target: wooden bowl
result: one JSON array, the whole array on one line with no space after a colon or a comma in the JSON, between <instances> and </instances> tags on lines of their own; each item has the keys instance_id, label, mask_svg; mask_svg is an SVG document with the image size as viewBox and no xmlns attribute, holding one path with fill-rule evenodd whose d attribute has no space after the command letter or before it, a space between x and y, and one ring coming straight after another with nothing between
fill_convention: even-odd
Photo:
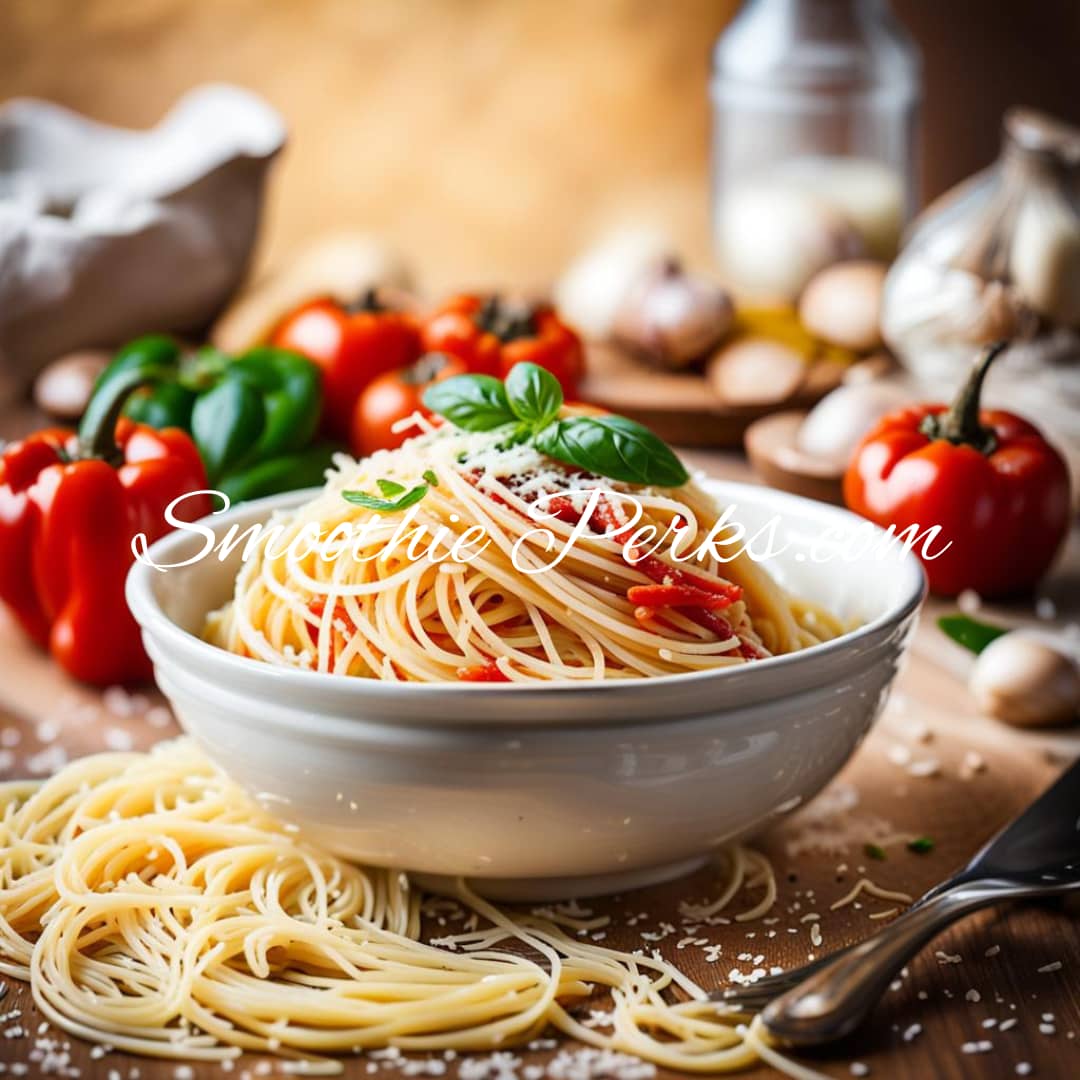
<instances>
[{"instance_id":1,"label":"wooden bowl","mask_svg":"<svg viewBox=\"0 0 1080 1080\"><path fill-rule=\"evenodd\" d=\"M843 505L842 487L843 469L799 449L797 443L797 433L807 415L807 410L789 410L761 418L749 426L745 435L745 448L754 471L771 487L836 505Z\"/></svg>"}]
</instances>

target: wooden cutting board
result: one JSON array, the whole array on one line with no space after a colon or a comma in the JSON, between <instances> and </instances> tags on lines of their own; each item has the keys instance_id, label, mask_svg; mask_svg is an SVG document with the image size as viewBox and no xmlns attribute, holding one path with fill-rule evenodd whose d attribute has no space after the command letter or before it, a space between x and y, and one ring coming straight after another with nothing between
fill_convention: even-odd
<instances>
[{"instance_id":1,"label":"wooden cutting board","mask_svg":"<svg viewBox=\"0 0 1080 1080\"><path fill-rule=\"evenodd\" d=\"M836 372L819 378L811 370L798 393L780 401L757 405L733 405L722 400L700 371L669 372L653 368L618 348L594 345L589 348L587 370L581 389L582 398L644 424L666 440L682 447L719 448L739 448L748 425L762 417L785 409L808 409L839 383ZM825 373L826 364L814 365Z\"/></svg>"},{"instance_id":2,"label":"wooden cutting board","mask_svg":"<svg viewBox=\"0 0 1080 1080\"><path fill-rule=\"evenodd\" d=\"M1080 754L1080 738L1075 731L1041 735L1015 731L975 715L963 684L969 657L942 637L932 623L938 604L925 611L909 661L885 715L844 771L818 800L756 842L777 868L780 894L770 922L708 926L689 934L679 903L715 897L722 874L712 867L680 881L586 905L611 917L607 945L658 948L704 986L723 986L732 971L794 966L872 933L885 921L870 918L898 905L865 897L837 911L830 909L865 873L879 885L917 896L966 861L981 844L1050 782L1069 758ZM985 912L954 927L920 955L883 999L869 1024L851 1040L798 1060L833 1078L852 1076L852 1063L869 1067L869 1076L901 1080L981 1080L1015 1075L1017 1063L1029 1062L1034 1077L1080 1077L1080 944L1075 913L1056 905ZM109 748L146 748L177 733L171 715L156 692L93 691L73 685L20 637L8 619L0 622L0 776L45 775L72 757ZM50 1030L41 1037L71 1044L67 1052L83 1077L158 1080L223 1076L212 1066L177 1072L175 1063L150 1061L116 1053L93 1059L90 1046ZM26 987L10 981L0 1012L22 1011L0 1023L0 1035L19 1028L27 1033L0 1038L0 1063L27 1062L40 1024ZM533 1064L558 1080L581 1077L566 1063L575 1046L561 1040L556 1047L513 1050L509 1073L492 1070L475 1054L466 1076L508 1080ZM1078 557L1075 549L1048 593L1058 608L1051 623L1060 629L1077 620ZM348 1062L347 1078L390 1076L418 1068L398 1058L368 1058ZM914 855L901 843L887 843L884 862L867 856L865 843L917 835L932 835L936 845L930 854ZM745 479L744 464L701 454L694 462L716 474ZM231 1077L247 1080L280 1066L250 1055L238 1063ZM1015 621L1035 620L1030 611L992 612ZM760 1079L775 1073L761 1065L744 1075ZM459 1074L461 1061L447 1062L447 1077Z\"/></svg>"}]
</instances>

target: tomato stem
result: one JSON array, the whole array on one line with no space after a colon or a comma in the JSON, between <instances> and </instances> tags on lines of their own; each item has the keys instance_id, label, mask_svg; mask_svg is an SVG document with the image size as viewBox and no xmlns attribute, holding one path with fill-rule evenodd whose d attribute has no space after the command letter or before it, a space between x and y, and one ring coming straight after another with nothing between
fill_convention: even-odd
<instances>
[{"instance_id":1,"label":"tomato stem","mask_svg":"<svg viewBox=\"0 0 1080 1080\"><path fill-rule=\"evenodd\" d=\"M1000 341L986 346L974 363L968 377L950 407L944 412L926 416L919 428L930 439L941 439L957 445L968 445L987 455L993 452L997 444L995 432L981 424L979 418L982 387L991 364L1008 346L1008 342Z\"/></svg>"},{"instance_id":2,"label":"tomato stem","mask_svg":"<svg viewBox=\"0 0 1080 1080\"><path fill-rule=\"evenodd\" d=\"M401 370L401 381L410 386L425 386L435 380L439 374L452 360L448 354L436 351L426 353L407 367Z\"/></svg>"},{"instance_id":3,"label":"tomato stem","mask_svg":"<svg viewBox=\"0 0 1080 1080\"><path fill-rule=\"evenodd\" d=\"M376 287L372 286L366 289L363 294L350 304L344 305L344 309L347 314L372 313L379 313L388 310L380 300Z\"/></svg>"},{"instance_id":4,"label":"tomato stem","mask_svg":"<svg viewBox=\"0 0 1080 1080\"><path fill-rule=\"evenodd\" d=\"M505 301L495 293L486 299L473 320L479 328L493 334L504 344L517 339L531 337L536 334L535 313L532 307L526 303Z\"/></svg>"}]
</instances>

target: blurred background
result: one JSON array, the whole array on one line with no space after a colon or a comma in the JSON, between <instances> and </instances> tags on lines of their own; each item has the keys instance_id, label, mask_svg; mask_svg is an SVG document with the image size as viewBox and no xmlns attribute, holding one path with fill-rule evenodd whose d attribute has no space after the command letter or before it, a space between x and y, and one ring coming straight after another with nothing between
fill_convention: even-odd
<instances>
[{"instance_id":1,"label":"blurred background","mask_svg":"<svg viewBox=\"0 0 1080 1080\"><path fill-rule=\"evenodd\" d=\"M277 262L324 229L350 224L379 231L417 262L423 284L436 292L466 284L545 284L607 223L635 214L662 220L690 260L708 260L709 58L713 43L738 6L733 0L595 0L556 5L546 0L84 0L6 0L0 8L0 98L38 95L112 124L145 127L157 122L183 90L218 79L257 90L282 114L289 128L289 144L274 170L256 266ZM1003 109L1019 102L1080 122L1080 101L1074 78L1080 46L1080 5L1074 0L949 0L893 0L892 9L921 47L925 68L920 190L925 201L995 158Z\"/></svg>"}]
</instances>

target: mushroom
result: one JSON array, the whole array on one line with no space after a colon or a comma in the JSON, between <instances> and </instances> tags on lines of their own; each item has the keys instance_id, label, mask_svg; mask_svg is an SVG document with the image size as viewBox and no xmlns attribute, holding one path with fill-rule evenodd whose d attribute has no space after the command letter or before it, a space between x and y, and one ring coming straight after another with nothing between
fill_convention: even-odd
<instances>
[{"instance_id":1,"label":"mushroom","mask_svg":"<svg viewBox=\"0 0 1080 1080\"><path fill-rule=\"evenodd\" d=\"M798 309L801 321L809 331L828 343L858 352L869 352L882 347L880 320L884 282L887 268L883 263L865 260L854 260L833 265L821 271L810 280L800 298Z\"/></svg>"},{"instance_id":2,"label":"mushroom","mask_svg":"<svg viewBox=\"0 0 1080 1080\"><path fill-rule=\"evenodd\" d=\"M709 362L706 373L712 388L724 404L734 406L772 405L788 400L798 391L807 373L808 364L806 359L795 347L763 336L745 335L722 347Z\"/></svg>"},{"instance_id":3,"label":"mushroom","mask_svg":"<svg viewBox=\"0 0 1080 1080\"><path fill-rule=\"evenodd\" d=\"M981 651L970 675L969 688L980 710L1008 724L1021 727L1045 727L1075 722L1080 705L1080 672L1074 660L1039 637L1020 631L1013 631L994 640Z\"/></svg>"}]
</instances>

